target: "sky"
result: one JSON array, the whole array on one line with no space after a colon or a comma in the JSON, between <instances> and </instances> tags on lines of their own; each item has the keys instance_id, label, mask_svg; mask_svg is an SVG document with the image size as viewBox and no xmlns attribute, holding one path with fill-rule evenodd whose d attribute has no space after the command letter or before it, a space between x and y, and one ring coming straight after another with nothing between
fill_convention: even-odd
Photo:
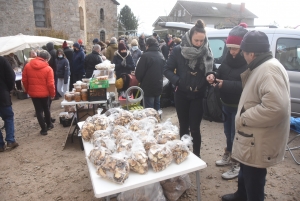
<instances>
[{"instance_id":1,"label":"sky","mask_svg":"<svg viewBox=\"0 0 300 201\"><path fill-rule=\"evenodd\" d=\"M275 22L280 26L290 26L294 27L300 24L300 0L234 0L215 0L211 1L195 0L190 1L210 2L221 3L228 4L226 3L238 4L245 3L246 8L259 17L254 21L254 25L266 25L273 24L275 20ZM138 33L143 33L152 34L153 29L152 25L159 16L164 16L168 15L178 0L117 0L120 4L118 7L118 13L126 4L130 7L133 13L138 17L140 24L138 29Z\"/></svg>"}]
</instances>

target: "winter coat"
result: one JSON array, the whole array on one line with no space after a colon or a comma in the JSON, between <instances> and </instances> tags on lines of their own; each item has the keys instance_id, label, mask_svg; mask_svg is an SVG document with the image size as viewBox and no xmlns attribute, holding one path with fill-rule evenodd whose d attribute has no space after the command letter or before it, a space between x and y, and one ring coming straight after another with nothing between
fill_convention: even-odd
<instances>
[{"instance_id":1,"label":"winter coat","mask_svg":"<svg viewBox=\"0 0 300 201\"><path fill-rule=\"evenodd\" d=\"M56 61L57 70L56 73L57 78L63 78L64 80L64 84L67 84L68 82L69 77L70 73L70 69L68 59L64 58L57 58Z\"/></svg>"},{"instance_id":2,"label":"winter coat","mask_svg":"<svg viewBox=\"0 0 300 201\"><path fill-rule=\"evenodd\" d=\"M274 165L280 162L284 159L285 149L289 135L290 125L290 115L291 111L290 104L290 94L289 79L286 70L277 59L272 58L253 68L249 68L243 73L241 75L243 90L238 107L236 118L235 117L236 132L233 144L232 157L238 161L246 165L258 168L266 168ZM250 63L255 62L256 59Z\"/></svg>"},{"instance_id":3,"label":"winter coat","mask_svg":"<svg viewBox=\"0 0 300 201\"><path fill-rule=\"evenodd\" d=\"M240 75L247 69L247 63L244 58L244 57L239 54L237 54L236 58L233 59L233 58L229 51L228 50L226 57L222 63L219 67L217 71L216 77L219 79L223 80L223 83L221 88L220 89L220 94L222 102L226 105L236 106L237 107L243 89L242 88L242 84Z\"/></svg>"},{"instance_id":4,"label":"winter coat","mask_svg":"<svg viewBox=\"0 0 300 201\"><path fill-rule=\"evenodd\" d=\"M92 53L86 56L84 62L85 69L86 73L86 78L91 78L93 74L94 70L96 70L95 67L96 65L103 62L101 56L98 52L94 51L92 51Z\"/></svg>"},{"instance_id":5,"label":"winter coat","mask_svg":"<svg viewBox=\"0 0 300 201\"><path fill-rule=\"evenodd\" d=\"M34 98L38 98L55 97L56 92L55 91L54 78L54 74L52 69L47 62L43 58L37 57L36 58L32 60L28 63L24 69L22 76L22 80L25 90L30 96Z\"/></svg>"},{"instance_id":6,"label":"winter coat","mask_svg":"<svg viewBox=\"0 0 300 201\"><path fill-rule=\"evenodd\" d=\"M139 38L139 42L138 40L139 46L141 51L145 52L146 50L145 39L144 39L140 37Z\"/></svg>"},{"instance_id":7,"label":"winter coat","mask_svg":"<svg viewBox=\"0 0 300 201\"><path fill-rule=\"evenodd\" d=\"M82 48L80 48L78 52L74 51L73 55L72 64L71 73L78 74L85 74L84 65L84 63L85 55Z\"/></svg>"},{"instance_id":8,"label":"winter coat","mask_svg":"<svg viewBox=\"0 0 300 201\"><path fill-rule=\"evenodd\" d=\"M208 82L206 80L205 72L200 69L200 65L203 65L201 56L197 61L195 69L193 71L188 65L188 60L183 57L181 53L181 46L176 46L173 50L166 63L164 69L164 73L165 77L169 79L169 80L173 85L178 86L178 90L184 93L187 97L191 99L202 98L206 89L206 86L208 86ZM174 72L176 68L176 75Z\"/></svg>"},{"instance_id":9,"label":"winter coat","mask_svg":"<svg viewBox=\"0 0 300 201\"><path fill-rule=\"evenodd\" d=\"M10 91L13 90L13 89L15 85L15 73L9 63L4 57L0 56L0 107L4 107L11 106L12 104L10 95Z\"/></svg>"},{"instance_id":10,"label":"winter coat","mask_svg":"<svg viewBox=\"0 0 300 201\"><path fill-rule=\"evenodd\" d=\"M169 53L169 49L167 45L165 44L161 46L161 51L166 61L168 59Z\"/></svg>"},{"instance_id":11,"label":"winter coat","mask_svg":"<svg viewBox=\"0 0 300 201\"><path fill-rule=\"evenodd\" d=\"M68 60L70 68L71 70L72 68L73 54L74 51L72 51L74 50L68 47L65 47L67 48L63 48L65 49L63 50L65 55Z\"/></svg>"},{"instance_id":12,"label":"winter coat","mask_svg":"<svg viewBox=\"0 0 300 201\"><path fill-rule=\"evenodd\" d=\"M113 63L114 56L116 51L118 51L118 44L111 44L107 47L106 54L106 58Z\"/></svg>"},{"instance_id":13,"label":"winter coat","mask_svg":"<svg viewBox=\"0 0 300 201\"><path fill-rule=\"evenodd\" d=\"M116 74L117 79L120 78L122 73L130 74L131 72L135 70L135 66L133 61L132 56L131 56L129 51L127 51L126 62L126 66L123 66L122 63L123 59L120 54L119 54L117 50L113 59L113 63L115 64L115 68Z\"/></svg>"},{"instance_id":14,"label":"winter coat","mask_svg":"<svg viewBox=\"0 0 300 201\"><path fill-rule=\"evenodd\" d=\"M130 48L130 52L132 56L135 66L136 66L137 62L140 58L142 54L141 50L139 49L138 49L134 51L131 49Z\"/></svg>"},{"instance_id":15,"label":"winter coat","mask_svg":"<svg viewBox=\"0 0 300 201\"><path fill-rule=\"evenodd\" d=\"M13 58L8 55L4 56L4 57L9 63L13 69L17 67L19 67L23 64L22 63L19 59L17 55L14 55ZM16 65L14 61L14 59L16 61Z\"/></svg>"},{"instance_id":16,"label":"winter coat","mask_svg":"<svg viewBox=\"0 0 300 201\"><path fill-rule=\"evenodd\" d=\"M57 56L57 51L58 50L54 49L54 44L51 42L50 42L46 44L47 51L50 53L51 57L48 63L49 63L49 65L53 70L55 74L56 71L56 64L55 60Z\"/></svg>"},{"instance_id":17,"label":"winter coat","mask_svg":"<svg viewBox=\"0 0 300 201\"><path fill-rule=\"evenodd\" d=\"M140 85L144 92L145 96L149 97L153 97L161 95L162 90L163 86L163 69L165 64L165 60L162 54L159 50L159 46L150 46L146 51L141 57L136 68L135 74L137 79L140 83Z\"/></svg>"}]
</instances>

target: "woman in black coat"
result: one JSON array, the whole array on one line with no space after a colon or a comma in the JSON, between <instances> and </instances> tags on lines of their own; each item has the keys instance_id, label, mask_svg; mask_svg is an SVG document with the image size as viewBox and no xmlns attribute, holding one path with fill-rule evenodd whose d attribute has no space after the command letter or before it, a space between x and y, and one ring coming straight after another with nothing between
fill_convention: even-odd
<instances>
[{"instance_id":1,"label":"woman in black coat","mask_svg":"<svg viewBox=\"0 0 300 201\"><path fill-rule=\"evenodd\" d=\"M206 87L208 83L206 80L206 72L212 71L213 67L213 56L209 47L204 26L205 26L202 20L198 20L195 26L183 36L181 45L175 47L168 59L164 69L164 74L175 87L175 105L179 122L180 132L180 136L191 133L193 140L193 148L194 154L200 157L201 138L200 129L200 125L203 114L203 99ZM175 69L177 73L174 73Z\"/></svg>"},{"instance_id":2,"label":"woman in black coat","mask_svg":"<svg viewBox=\"0 0 300 201\"><path fill-rule=\"evenodd\" d=\"M115 52L115 55L113 59L113 62L115 65L116 78L118 79L120 78L122 73L130 74L133 71L135 71L135 67L133 59L130 53L130 51L128 51L123 43L119 43L118 46L118 51Z\"/></svg>"},{"instance_id":3,"label":"woman in black coat","mask_svg":"<svg viewBox=\"0 0 300 201\"><path fill-rule=\"evenodd\" d=\"M69 84L68 84L70 73L70 69L69 62L65 55L63 50L62 49L58 49L57 54L57 56L55 60L56 64L57 85L57 91L63 98L65 93L68 91Z\"/></svg>"}]
</instances>

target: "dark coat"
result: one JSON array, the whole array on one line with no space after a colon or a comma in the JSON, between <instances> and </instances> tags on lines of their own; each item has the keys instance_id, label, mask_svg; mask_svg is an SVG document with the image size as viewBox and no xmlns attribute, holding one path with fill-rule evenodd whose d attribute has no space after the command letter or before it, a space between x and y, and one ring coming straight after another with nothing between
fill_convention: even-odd
<instances>
[{"instance_id":1,"label":"dark coat","mask_svg":"<svg viewBox=\"0 0 300 201\"><path fill-rule=\"evenodd\" d=\"M74 51L73 56L72 64L71 73L78 74L85 74L84 65L84 61L85 55L82 48L80 48L78 52Z\"/></svg>"},{"instance_id":2,"label":"dark coat","mask_svg":"<svg viewBox=\"0 0 300 201\"><path fill-rule=\"evenodd\" d=\"M169 47L167 45L163 45L161 48L161 51L165 59L167 60L169 55Z\"/></svg>"},{"instance_id":3,"label":"dark coat","mask_svg":"<svg viewBox=\"0 0 300 201\"><path fill-rule=\"evenodd\" d=\"M65 49L63 50L65 55L69 62L70 70L72 67L73 53L74 52L73 49L72 49L68 47L65 47L67 48L63 48Z\"/></svg>"},{"instance_id":4,"label":"dark coat","mask_svg":"<svg viewBox=\"0 0 300 201\"><path fill-rule=\"evenodd\" d=\"M178 90L184 93L187 97L191 99L195 99L203 97L207 85L208 87L208 83L206 80L205 72L200 69L200 65L203 65L201 56L197 62L194 71L188 65L188 60L183 57L181 53L181 46L176 46L169 57L164 68L164 74L170 81L173 85L178 86ZM176 74L174 73L176 68Z\"/></svg>"},{"instance_id":5,"label":"dark coat","mask_svg":"<svg viewBox=\"0 0 300 201\"><path fill-rule=\"evenodd\" d=\"M136 67L136 64L140 57L141 57L142 53L140 49L138 49L134 51L131 49L130 51L135 65Z\"/></svg>"},{"instance_id":6,"label":"dark coat","mask_svg":"<svg viewBox=\"0 0 300 201\"><path fill-rule=\"evenodd\" d=\"M10 95L10 91L13 90L13 89L15 85L15 74L11 66L8 62L4 57L0 56L0 107L2 107L11 106L12 104Z\"/></svg>"},{"instance_id":7,"label":"dark coat","mask_svg":"<svg viewBox=\"0 0 300 201\"><path fill-rule=\"evenodd\" d=\"M145 52L146 50L145 41L146 40L140 37L139 38L139 42L138 40L139 46L141 51Z\"/></svg>"},{"instance_id":8,"label":"dark coat","mask_svg":"<svg viewBox=\"0 0 300 201\"><path fill-rule=\"evenodd\" d=\"M150 97L160 96L163 88L163 69L165 64L165 60L164 57L160 51L158 46L150 46L146 51L141 57L136 68L135 74L137 79L140 83L140 85L144 92L145 96Z\"/></svg>"},{"instance_id":9,"label":"dark coat","mask_svg":"<svg viewBox=\"0 0 300 201\"><path fill-rule=\"evenodd\" d=\"M220 90L220 95L222 100L225 104L236 105L239 103L240 97L243 89L240 75L247 69L247 64L244 58L244 57L239 54L237 55L235 59L233 59L232 55L231 55L228 50L226 57L222 63L219 67L217 71L216 76L218 79L224 80L223 83L222 87Z\"/></svg>"},{"instance_id":10,"label":"dark coat","mask_svg":"<svg viewBox=\"0 0 300 201\"><path fill-rule=\"evenodd\" d=\"M96 70L95 67L97 64L102 63L102 59L100 54L98 52L94 51L91 52L93 53L91 53L85 57L84 63L84 67L86 72L86 78L91 78L93 74L93 71Z\"/></svg>"},{"instance_id":11,"label":"dark coat","mask_svg":"<svg viewBox=\"0 0 300 201\"><path fill-rule=\"evenodd\" d=\"M121 64L123 60L121 56L117 53L119 52L117 50L113 59L113 63L115 64L115 70L117 79L120 78L122 73L126 73L129 74L133 71L135 70L135 66L133 61L132 56L131 56L129 51L127 51L126 64L126 66L124 66Z\"/></svg>"},{"instance_id":12,"label":"dark coat","mask_svg":"<svg viewBox=\"0 0 300 201\"><path fill-rule=\"evenodd\" d=\"M67 84L68 83L68 79L70 74L70 68L68 60L65 58L57 58L56 61L57 70L56 72L57 78L64 78L64 84Z\"/></svg>"},{"instance_id":13,"label":"dark coat","mask_svg":"<svg viewBox=\"0 0 300 201\"><path fill-rule=\"evenodd\" d=\"M56 64L55 60L57 56L57 51L58 50L54 49L54 44L51 42L50 42L46 44L47 51L50 53L51 57L48 63L49 63L49 65L53 70L55 74L56 71Z\"/></svg>"}]
</instances>

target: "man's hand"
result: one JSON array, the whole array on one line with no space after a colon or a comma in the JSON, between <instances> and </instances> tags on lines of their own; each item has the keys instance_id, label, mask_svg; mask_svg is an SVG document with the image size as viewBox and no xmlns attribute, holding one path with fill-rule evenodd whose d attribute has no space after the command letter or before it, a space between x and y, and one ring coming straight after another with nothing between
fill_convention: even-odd
<instances>
[{"instance_id":1,"label":"man's hand","mask_svg":"<svg viewBox=\"0 0 300 201\"><path fill-rule=\"evenodd\" d=\"M107 59L106 58L105 56L101 56L103 61Z\"/></svg>"},{"instance_id":2,"label":"man's hand","mask_svg":"<svg viewBox=\"0 0 300 201\"><path fill-rule=\"evenodd\" d=\"M212 84L214 83L215 79L215 78L214 74L209 74L206 78L209 83Z\"/></svg>"},{"instance_id":3,"label":"man's hand","mask_svg":"<svg viewBox=\"0 0 300 201\"><path fill-rule=\"evenodd\" d=\"M217 79L216 80L218 83L219 88L222 88L223 82L223 80Z\"/></svg>"}]
</instances>

